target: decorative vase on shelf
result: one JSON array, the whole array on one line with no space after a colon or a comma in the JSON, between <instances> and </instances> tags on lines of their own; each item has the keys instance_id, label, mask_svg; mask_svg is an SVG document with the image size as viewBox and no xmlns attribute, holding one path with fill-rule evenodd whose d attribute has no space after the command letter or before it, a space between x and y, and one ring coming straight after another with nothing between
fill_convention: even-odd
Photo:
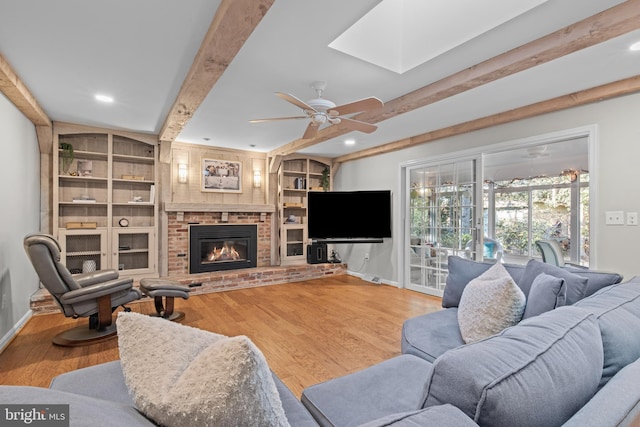
<instances>
[{"instance_id":1,"label":"decorative vase on shelf","mask_svg":"<svg viewBox=\"0 0 640 427\"><path fill-rule=\"evenodd\" d=\"M94 260L84 260L82 264L82 272L84 273L95 272L96 270L96 261Z\"/></svg>"}]
</instances>

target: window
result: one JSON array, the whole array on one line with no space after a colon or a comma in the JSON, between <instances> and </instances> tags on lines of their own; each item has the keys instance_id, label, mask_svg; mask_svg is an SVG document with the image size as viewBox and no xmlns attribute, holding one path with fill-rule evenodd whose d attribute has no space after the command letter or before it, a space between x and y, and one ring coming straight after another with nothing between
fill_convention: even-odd
<instances>
[{"instance_id":1,"label":"window","mask_svg":"<svg viewBox=\"0 0 640 427\"><path fill-rule=\"evenodd\" d=\"M532 257L541 258L534 242L543 239L555 239L560 243L567 261L588 266L589 258L589 183L587 138L583 137L487 154L483 157L485 177L483 187L484 229L485 236L495 239L502 245L505 262L525 262Z\"/></svg>"},{"instance_id":2,"label":"window","mask_svg":"<svg viewBox=\"0 0 640 427\"><path fill-rule=\"evenodd\" d=\"M589 205L589 173L569 170L554 177L538 177L502 182L488 182L484 183L485 234L501 242L505 258L515 262L519 258L542 257L534 243L538 240L545 239L557 240L563 250L565 260L588 266L589 258L588 238L589 234L588 209ZM493 233L489 232L489 211L493 211L494 224ZM572 242L578 242L577 249L572 247ZM572 201L577 199L579 203L574 207Z\"/></svg>"}]
</instances>

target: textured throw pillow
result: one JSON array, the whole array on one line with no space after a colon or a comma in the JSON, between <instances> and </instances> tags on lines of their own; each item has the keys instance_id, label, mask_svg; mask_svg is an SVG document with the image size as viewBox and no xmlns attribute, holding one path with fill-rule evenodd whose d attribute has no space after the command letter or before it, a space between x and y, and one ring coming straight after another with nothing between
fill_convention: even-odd
<instances>
[{"instance_id":1,"label":"textured throw pillow","mask_svg":"<svg viewBox=\"0 0 640 427\"><path fill-rule=\"evenodd\" d=\"M566 287L564 279L559 278L543 273L535 278L531 286L526 302L525 310L523 315L523 319L535 316L565 305L566 301Z\"/></svg>"},{"instance_id":2,"label":"textured throw pillow","mask_svg":"<svg viewBox=\"0 0 640 427\"><path fill-rule=\"evenodd\" d=\"M519 286L528 297L533 282L538 275L545 273L565 280L567 289L566 294L566 305L571 305L578 301L586 296L588 278L573 273L565 269L533 259L526 264L522 277L519 282Z\"/></svg>"},{"instance_id":3,"label":"textured throw pillow","mask_svg":"<svg viewBox=\"0 0 640 427\"><path fill-rule=\"evenodd\" d=\"M124 376L137 408L148 417L163 426L215 426L219 427L245 425L276 426L289 426L272 374L260 350L245 335L231 338L171 322L164 319L133 313L120 312L117 319L119 352Z\"/></svg>"},{"instance_id":4,"label":"textured throw pillow","mask_svg":"<svg viewBox=\"0 0 640 427\"><path fill-rule=\"evenodd\" d=\"M524 295L502 264L498 263L470 282L464 289L458 309L458 319L461 335L466 343L475 342L500 332L507 327L515 325L521 320L525 307L526 300Z\"/></svg>"}]
</instances>

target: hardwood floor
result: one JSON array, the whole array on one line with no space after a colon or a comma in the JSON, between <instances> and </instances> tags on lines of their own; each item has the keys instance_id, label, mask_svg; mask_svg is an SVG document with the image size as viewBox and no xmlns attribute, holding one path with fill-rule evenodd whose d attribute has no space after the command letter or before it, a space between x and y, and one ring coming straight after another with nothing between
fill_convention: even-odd
<instances>
[{"instance_id":1,"label":"hardwood floor","mask_svg":"<svg viewBox=\"0 0 640 427\"><path fill-rule=\"evenodd\" d=\"M400 354L400 339L402 323L405 319L442 308L440 299L392 286L372 284L349 275L341 275L301 282L191 296L188 300L177 299L175 308L186 313L183 324L227 335L246 335L262 350L271 368L298 398L305 387L359 370ZM53 345L50 340L56 333L86 320L67 319L61 313L33 316L0 356L0 385L29 385L46 387L54 376L72 370L118 359L117 339L85 347L67 348ZM144 313L153 312L153 303L148 300L130 305L133 311Z\"/></svg>"}]
</instances>

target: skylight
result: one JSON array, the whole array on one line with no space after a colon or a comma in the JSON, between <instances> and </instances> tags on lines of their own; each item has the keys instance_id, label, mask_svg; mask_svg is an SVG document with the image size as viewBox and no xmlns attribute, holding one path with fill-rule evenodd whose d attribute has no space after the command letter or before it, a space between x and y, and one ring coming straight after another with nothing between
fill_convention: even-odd
<instances>
[{"instance_id":1,"label":"skylight","mask_svg":"<svg viewBox=\"0 0 640 427\"><path fill-rule=\"evenodd\" d=\"M331 43L329 47L400 74L405 72L458 46L543 3L548 0L428 0L383 0L369 12Z\"/></svg>"}]
</instances>

